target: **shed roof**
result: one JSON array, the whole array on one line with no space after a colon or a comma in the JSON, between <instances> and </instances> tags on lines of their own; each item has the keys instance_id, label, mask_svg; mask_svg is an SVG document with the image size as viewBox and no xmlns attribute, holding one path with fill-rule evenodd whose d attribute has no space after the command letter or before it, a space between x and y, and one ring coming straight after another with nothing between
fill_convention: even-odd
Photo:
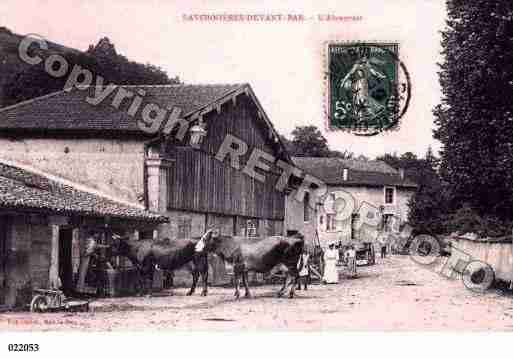
<instances>
[{"instance_id":1,"label":"shed roof","mask_svg":"<svg viewBox=\"0 0 513 359\"><path fill-rule=\"evenodd\" d=\"M400 172L383 161L373 160L357 160L353 159L349 160L333 157L293 157L293 162L300 168L312 175L320 179L329 185L339 185L354 186L358 185L371 186L382 186L386 185L410 188L418 187L414 182L407 178L401 178ZM343 169L348 168L348 178L344 181L343 174Z\"/></svg>"},{"instance_id":2,"label":"shed roof","mask_svg":"<svg viewBox=\"0 0 513 359\"><path fill-rule=\"evenodd\" d=\"M167 218L158 214L132 206L116 202L110 199L69 186L50 179L44 176L16 167L2 163L0 163L0 208L8 209L47 212L62 215L76 215L90 217L109 217L146 222L161 223L167 222Z\"/></svg>"},{"instance_id":3,"label":"shed roof","mask_svg":"<svg viewBox=\"0 0 513 359\"><path fill-rule=\"evenodd\" d=\"M291 161L288 153L272 123L269 119L249 84L227 84L189 85L185 84L171 85L119 85L102 101L96 105L89 104L87 97L94 97L96 89L104 91L106 87L91 86L81 90L74 88L69 91L61 91L29 100L4 108L0 110L0 130L5 133L13 132L25 134L33 132L45 135L49 133L89 135L93 133L97 136L128 134L139 137L160 139L159 133L149 134L139 129L138 122L141 118L142 109L148 104L155 104L160 108L170 111L174 108L181 108L181 117L192 121L214 110L220 110L222 104L242 94L249 96L259 111L257 121L262 121L269 130L269 135L265 137L282 152L286 160ZM113 107L113 101L122 90L128 91L132 95L122 101L118 107ZM142 97L142 103L134 116L129 115L129 110L137 96Z\"/></svg>"}]
</instances>

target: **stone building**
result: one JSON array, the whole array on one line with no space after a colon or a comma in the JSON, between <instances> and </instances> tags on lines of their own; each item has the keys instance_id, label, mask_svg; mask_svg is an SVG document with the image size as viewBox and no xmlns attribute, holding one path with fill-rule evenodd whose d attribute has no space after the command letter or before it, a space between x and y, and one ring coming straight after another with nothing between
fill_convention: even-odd
<instances>
[{"instance_id":1,"label":"stone building","mask_svg":"<svg viewBox=\"0 0 513 359\"><path fill-rule=\"evenodd\" d=\"M82 253L85 247L84 241L91 229L100 232L110 231L131 232L152 230L161 223L166 222L166 217L146 211L139 206L128 205L87 191L81 186L76 186L69 182L55 176L45 175L40 171L10 165L0 160L0 308L22 307L30 302L32 290L36 288L58 288L60 283L65 292L73 291Z\"/></svg>"},{"instance_id":2,"label":"stone building","mask_svg":"<svg viewBox=\"0 0 513 359\"><path fill-rule=\"evenodd\" d=\"M141 206L169 217L169 223L159 226L158 231L142 233L142 237L167 237L171 239L199 237L211 226L221 227L222 233L252 236L280 234L284 233L285 193L274 188L282 172L274 161L281 160L291 165L291 160L250 86L246 84L229 85L173 85L151 86L119 86L99 103L91 104L96 87L80 90L62 91L28 101L0 110L0 158L27 165L85 186L100 195L105 195L129 205ZM141 110L145 104L155 104L171 113L178 110L181 116L173 123L167 137L156 134L140 130ZM215 158L227 136L240 140L248 150L238 158L238 168L234 168L231 156L225 156L222 161ZM273 158L267 171L255 170L264 180L248 176L244 169L255 149L264 152ZM193 140L192 129L201 128L202 136L195 147L190 147ZM145 100L139 111L133 111L134 93ZM118 97L122 91L133 96Z\"/></svg>"},{"instance_id":3,"label":"stone building","mask_svg":"<svg viewBox=\"0 0 513 359\"><path fill-rule=\"evenodd\" d=\"M417 185L404 176L404 171L395 169L382 161L356 160L346 160L338 158L294 157L293 160L297 167L317 177L327 185L327 193L317 204L307 198L303 204L288 199L286 207L286 228L299 230L307 234L308 238L319 240L321 246L325 248L331 242L358 240L370 240L365 231L366 227L357 225L363 212L382 213L383 220L387 222L394 218L399 226L408 220L408 202L416 190Z\"/></svg>"}]
</instances>

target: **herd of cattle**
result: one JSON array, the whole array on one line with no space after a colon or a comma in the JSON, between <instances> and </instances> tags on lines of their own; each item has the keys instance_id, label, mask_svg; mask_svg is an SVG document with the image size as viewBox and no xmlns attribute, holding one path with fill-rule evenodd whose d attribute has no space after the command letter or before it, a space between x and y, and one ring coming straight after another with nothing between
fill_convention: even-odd
<instances>
[{"instance_id":1,"label":"herd of cattle","mask_svg":"<svg viewBox=\"0 0 513 359\"><path fill-rule=\"evenodd\" d=\"M278 295L283 296L290 287L288 294L291 299L294 295L295 284L298 274L298 261L304 246L304 238L300 233L291 237L277 236L267 237L257 241L249 241L247 238L221 235L218 229L210 229L198 240L180 240L176 241L162 240L147 240L133 241L118 236L114 236L113 252L118 255L127 257L136 267L139 272L139 286L143 291L145 281L151 281L156 268L167 271L173 271L186 266L190 268L193 278L192 285L187 295L193 295L200 275L203 287L201 295L206 296L208 291L208 253L215 254L225 261L233 265L234 275L235 297L240 298L239 286L241 278L245 289L245 297L251 296L248 284L248 271L266 273L276 266L281 264L287 268L287 275Z\"/></svg>"}]
</instances>

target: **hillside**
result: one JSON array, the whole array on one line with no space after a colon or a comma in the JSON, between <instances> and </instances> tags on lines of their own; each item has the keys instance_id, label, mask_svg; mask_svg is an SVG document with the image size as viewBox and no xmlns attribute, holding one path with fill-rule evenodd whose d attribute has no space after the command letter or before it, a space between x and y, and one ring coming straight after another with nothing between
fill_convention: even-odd
<instances>
[{"instance_id":1,"label":"hillside","mask_svg":"<svg viewBox=\"0 0 513 359\"><path fill-rule=\"evenodd\" d=\"M97 75L101 75L107 82L122 85L149 85L172 84L181 83L178 77L170 78L164 70L157 66L148 63L144 64L132 61L116 51L115 46L106 36L99 40L96 45L90 45L87 51L82 51L47 41L49 49L46 53L46 57L50 54L58 54L66 58L72 69L74 64L88 69ZM4 27L0 27L0 108L57 91L62 89L66 80L66 76L58 79L52 77L45 72L43 63L33 66L27 64L18 57L18 46L23 37Z\"/></svg>"},{"instance_id":2,"label":"hillside","mask_svg":"<svg viewBox=\"0 0 513 359\"><path fill-rule=\"evenodd\" d=\"M4 27L0 27L0 107L3 107L5 102L4 95L5 86L14 79L17 74L28 69L30 66L21 60L18 55L18 46L23 37L23 36L12 32L12 31ZM81 51L58 44L52 42L48 42L50 52L64 55L71 53L79 54Z\"/></svg>"}]
</instances>

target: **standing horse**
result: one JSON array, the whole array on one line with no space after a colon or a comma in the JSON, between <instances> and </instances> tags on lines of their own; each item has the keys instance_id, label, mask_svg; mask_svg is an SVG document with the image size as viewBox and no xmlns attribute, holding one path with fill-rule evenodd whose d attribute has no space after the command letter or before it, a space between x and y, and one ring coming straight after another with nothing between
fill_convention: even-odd
<instances>
[{"instance_id":1,"label":"standing horse","mask_svg":"<svg viewBox=\"0 0 513 359\"><path fill-rule=\"evenodd\" d=\"M294 284L298 275L297 264L304 245L304 240L302 234L297 234L293 237L275 236L268 237L261 239L250 239L241 237L223 236L216 231L208 236L204 236L200 242L204 242L204 251L214 253L224 260L233 264L234 270L235 298L240 298L239 283L241 277L245 290L245 297L251 297L250 291L248 285L248 271L263 273L268 272L277 265L284 265L287 269L287 275L284 283L277 295L281 296L284 294L288 286L290 286L289 298L294 297Z\"/></svg>"},{"instance_id":2,"label":"standing horse","mask_svg":"<svg viewBox=\"0 0 513 359\"><path fill-rule=\"evenodd\" d=\"M186 266L191 271L193 278L192 285L187 295L192 295L195 291L198 280L201 274L203 285L202 296L207 296L208 266L207 252L203 250L204 243L211 235L212 230L208 230L199 240L181 240L171 241L167 239L159 240L148 240L132 241L122 238L118 239L116 254L127 257L137 267L139 274L139 282L142 293L144 287L144 279L152 281L154 272L156 267L163 270L173 271Z\"/></svg>"}]
</instances>

